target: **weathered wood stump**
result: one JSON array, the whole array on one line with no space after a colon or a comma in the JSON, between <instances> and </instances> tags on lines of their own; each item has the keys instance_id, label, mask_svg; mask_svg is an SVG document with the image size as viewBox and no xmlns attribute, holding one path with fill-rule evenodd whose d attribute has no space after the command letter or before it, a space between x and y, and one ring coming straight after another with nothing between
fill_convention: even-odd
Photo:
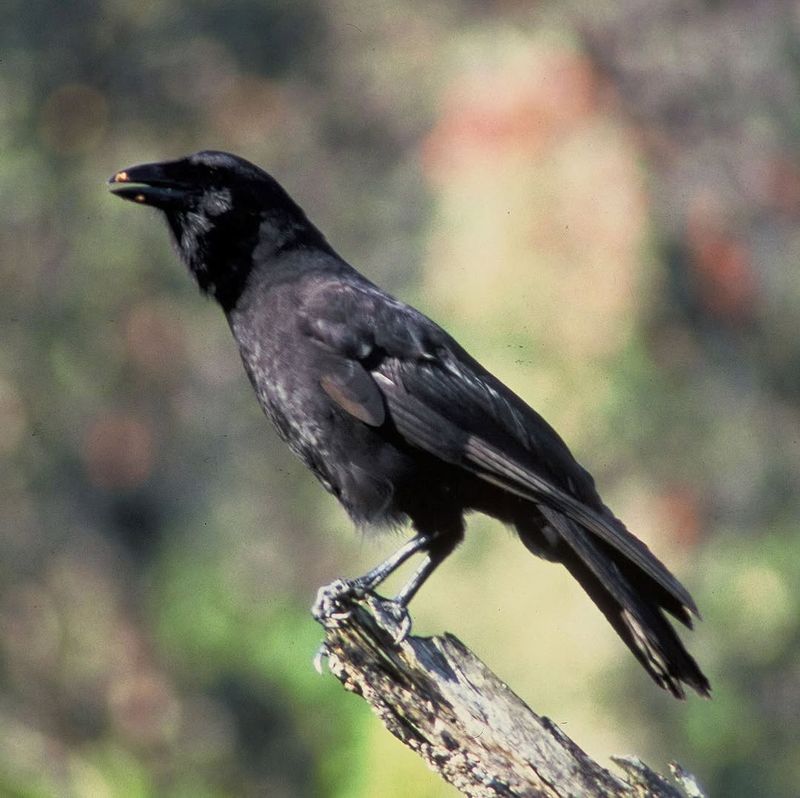
<instances>
[{"instance_id":1,"label":"weathered wood stump","mask_svg":"<svg viewBox=\"0 0 800 798\"><path fill-rule=\"evenodd\" d=\"M362 600L349 602L343 612L327 616L314 614L326 630L324 650L329 668L348 690L364 698L389 731L465 795L477 798L565 798L571 796L610 798L653 796L660 798L704 798L693 777L672 764L673 775L683 790L669 783L638 760L630 757L612 758L623 773L618 777L595 762L549 719L536 714L476 656L451 634L427 638L409 636L399 644L385 622L383 605L377 597L368 596Z\"/></svg>"}]
</instances>

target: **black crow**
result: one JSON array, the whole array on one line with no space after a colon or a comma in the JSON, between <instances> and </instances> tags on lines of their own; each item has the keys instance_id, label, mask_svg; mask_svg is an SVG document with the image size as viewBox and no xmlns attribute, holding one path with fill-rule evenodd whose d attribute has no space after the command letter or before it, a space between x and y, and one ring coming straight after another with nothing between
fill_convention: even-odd
<instances>
[{"instance_id":1,"label":"black crow","mask_svg":"<svg viewBox=\"0 0 800 798\"><path fill-rule=\"evenodd\" d=\"M118 172L109 180L116 195L163 210L180 255L203 292L220 303L239 347L244 366L261 405L282 438L327 489L337 497L356 524L397 525L409 519L417 534L388 560L358 579L338 581L330 606L338 594L364 595L416 552L425 552L424 561L393 602L399 617L422 584L463 539L465 513L478 510L512 526L530 552L566 566L654 680L677 697L684 697L684 684L707 696L710 684L676 634L665 612L689 627L697 609L689 593L643 543L633 536L603 503L588 472L578 464L563 441L544 419L468 354L450 335L420 312L387 294L344 261L273 177L244 159L223 152L205 151L178 160L135 166Z\"/></svg>"}]
</instances>

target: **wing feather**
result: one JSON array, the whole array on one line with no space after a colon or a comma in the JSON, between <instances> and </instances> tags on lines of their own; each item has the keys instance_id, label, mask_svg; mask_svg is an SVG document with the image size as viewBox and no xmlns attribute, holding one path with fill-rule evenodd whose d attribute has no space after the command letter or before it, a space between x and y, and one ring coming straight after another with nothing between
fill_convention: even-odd
<instances>
[{"instance_id":1,"label":"wing feather","mask_svg":"<svg viewBox=\"0 0 800 798\"><path fill-rule=\"evenodd\" d=\"M390 413L401 433L416 445L470 471L483 479L525 499L557 510L587 529L637 566L688 610L697 615L697 607L688 592L644 544L627 531L622 523L612 516L602 514L540 475L530 463L531 456L519 442L512 440L501 448L487 440L477 432L466 431L426 403L406 390L399 382L384 378L377 381L387 401Z\"/></svg>"},{"instance_id":2,"label":"wing feather","mask_svg":"<svg viewBox=\"0 0 800 798\"><path fill-rule=\"evenodd\" d=\"M301 311L308 334L329 350L359 367L348 366L344 376L323 383L323 388L345 411L376 427L383 419L374 393L382 395L395 428L409 443L537 505L557 511L581 526L640 570L680 605L669 610L688 625L688 612L699 614L691 596L658 559L602 503L590 475L574 459L565 443L540 415L480 365L445 332L419 312L387 296L367 282L362 286L322 286ZM600 552L577 545L598 577Z\"/></svg>"}]
</instances>

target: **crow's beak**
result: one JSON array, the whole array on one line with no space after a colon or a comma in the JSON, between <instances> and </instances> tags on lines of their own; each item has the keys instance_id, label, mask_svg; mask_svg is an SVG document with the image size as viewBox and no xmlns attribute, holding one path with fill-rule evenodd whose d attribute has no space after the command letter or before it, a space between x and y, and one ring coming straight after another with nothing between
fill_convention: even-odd
<instances>
[{"instance_id":1,"label":"crow's beak","mask_svg":"<svg viewBox=\"0 0 800 798\"><path fill-rule=\"evenodd\" d=\"M178 205L182 205L189 191L189 187L168 177L162 164L155 163L135 166L117 172L109 179L110 189L116 195L128 200L164 209Z\"/></svg>"}]
</instances>

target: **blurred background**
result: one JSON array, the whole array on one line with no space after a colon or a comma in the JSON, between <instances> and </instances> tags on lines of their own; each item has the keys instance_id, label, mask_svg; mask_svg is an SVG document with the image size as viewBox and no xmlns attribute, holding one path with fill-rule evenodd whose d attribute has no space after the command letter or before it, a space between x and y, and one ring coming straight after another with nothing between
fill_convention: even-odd
<instances>
[{"instance_id":1,"label":"blurred background","mask_svg":"<svg viewBox=\"0 0 800 798\"><path fill-rule=\"evenodd\" d=\"M118 168L211 147L233 151L264 166L284 184L341 253L373 279L430 314L555 425L596 478L607 503L690 587L705 618L687 642L713 682L714 700L677 702L655 687L579 589L560 569L531 557L501 526L475 517L467 540L412 604L417 634L453 631L539 712L548 715L596 758L635 753L660 770L676 758L716 796L793 796L800 792L800 570L797 528L800 474L800 6L775 0L562 2L223 0L5 0L0 18L0 795L31 797L292 796L411 798L455 795L387 733L364 705L310 665L322 633L307 612L319 584L366 570L399 545L400 537L357 534L336 504L286 451L260 413L220 311L201 297L173 253L160 217L110 196L103 182Z\"/></svg>"}]
</instances>

